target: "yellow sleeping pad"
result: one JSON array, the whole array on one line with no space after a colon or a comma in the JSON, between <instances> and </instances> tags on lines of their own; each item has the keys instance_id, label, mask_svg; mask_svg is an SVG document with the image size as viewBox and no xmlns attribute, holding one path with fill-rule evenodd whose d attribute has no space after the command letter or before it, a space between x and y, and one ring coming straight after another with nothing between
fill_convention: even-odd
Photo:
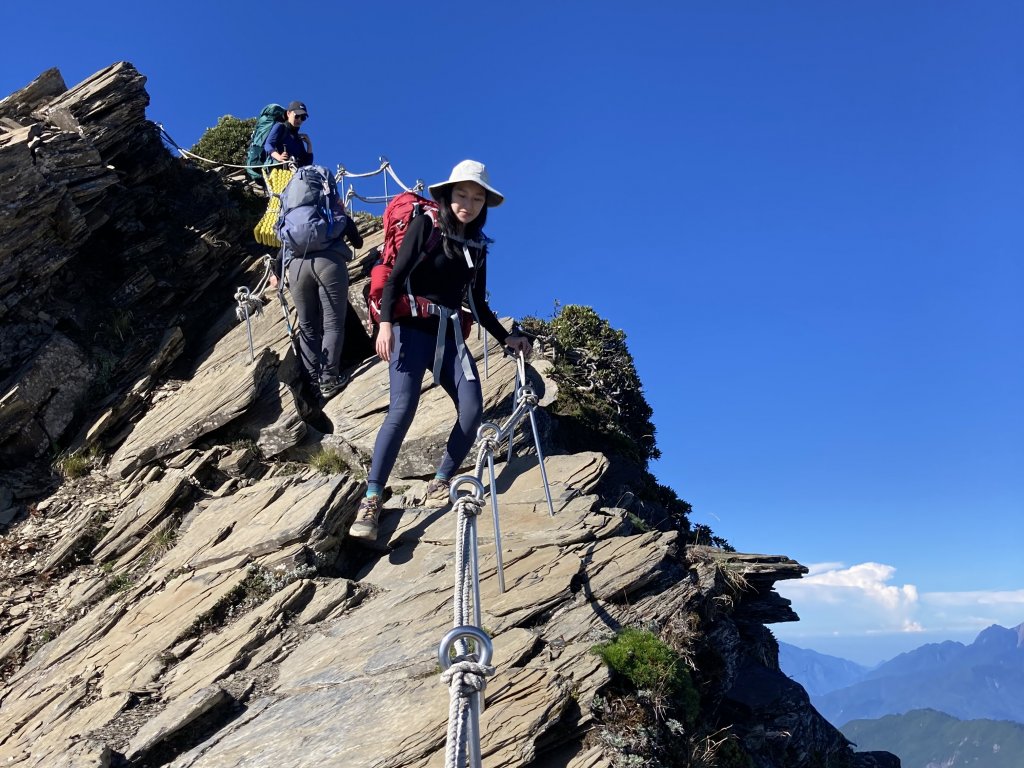
<instances>
[{"instance_id":1,"label":"yellow sleeping pad","mask_svg":"<svg viewBox=\"0 0 1024 768\"><path fill-rule=\"evenodd\" d=\"M295 172L285 168L272 168L269 173L265 170L262 171L265 183L271 192L267 210L254 229L254 236L257 242L265 246L278 248L281 244L274 231L280 208L280 200L279 196Z\"/></svg>"}]
</instances>

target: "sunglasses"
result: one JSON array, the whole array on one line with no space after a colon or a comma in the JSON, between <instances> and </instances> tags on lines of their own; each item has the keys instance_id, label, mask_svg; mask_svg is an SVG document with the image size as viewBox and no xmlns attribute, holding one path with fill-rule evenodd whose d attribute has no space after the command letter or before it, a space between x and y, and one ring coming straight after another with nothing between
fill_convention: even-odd
<instances>
[{"instance_id":1,"label":"sunglasses","mask_svg":"<svg viewBox=\"0 0 1024 768\"><path fill-rule=\"evenodd\" d=\"M297 120L301 121L299 122L305 121L308 117L308 115L296 115Z\"/></svg>"}]
</instances>

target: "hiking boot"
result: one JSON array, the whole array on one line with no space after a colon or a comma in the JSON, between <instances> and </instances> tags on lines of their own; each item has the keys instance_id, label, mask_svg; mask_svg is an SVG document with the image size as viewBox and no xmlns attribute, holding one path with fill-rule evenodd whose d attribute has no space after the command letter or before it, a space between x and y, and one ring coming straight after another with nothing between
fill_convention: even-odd
<instances>
[{"instance_id":1,"label":"hiking boot","mask_svg":"<svg viewBox=\"0 0 1024 768\"><path fill-rule=\"evenodd\" d=\"M347 385L351 378L346 374L334 375L325 374L320 377L319 384L319 390L321 395L325 400L329 399Z\"/></svg>"},{"instance_id":2,"label":"hiking boot","mask_svg":"<svg viewBox=\"0 0 1024 768\"><path fill-rule=\"evenodd\" d=\"M378 534L378 520L382 506L382 497L378 495L364 498L358 508L355 520L349 530L349 537L369 541L375 541Z\"/></svg>"},{"instance_id":3,"label":"hiking boot","mask_svg":"<svg viewBox=\"0 0 1024 768\"><path fill-rule=\"evenodd\" d=\"M424 507L438 508L446 506L450 503L450 488L451 484L449 480L438 478L431 479L427 486L423 503Z\"/></svg>"}]
</instances>

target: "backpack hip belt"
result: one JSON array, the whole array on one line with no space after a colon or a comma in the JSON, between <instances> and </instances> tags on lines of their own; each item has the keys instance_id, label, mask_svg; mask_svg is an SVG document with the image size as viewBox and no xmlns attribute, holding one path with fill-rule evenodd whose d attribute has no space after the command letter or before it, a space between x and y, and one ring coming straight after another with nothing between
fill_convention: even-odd
<instances>
[{"instance_id":1,"label":"backpack hip belt","mask_svg":"<svg viewBox=\"0 0 1024 768\"><path fill-rule=\"evenodd\" d=\"M472 367L472 360L465 342L463 331L463 312L457 309L453 309L434 303L429 303L426 308L428 314L439 317L438 329L432 373L434 383L439 385L445 349L447 325L450 320L454 328L457 353L465 376L470 381L476 380Z\"/></svg>"}]
</instances>

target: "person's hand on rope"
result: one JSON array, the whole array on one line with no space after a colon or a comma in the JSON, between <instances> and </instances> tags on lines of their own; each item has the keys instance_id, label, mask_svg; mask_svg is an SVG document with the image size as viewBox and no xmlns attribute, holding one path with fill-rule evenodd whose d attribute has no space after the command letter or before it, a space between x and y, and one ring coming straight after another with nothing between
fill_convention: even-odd
<instances>
[{"instance_id":1,"label":"person's hand on rope","mask_svg":"<svg viewBox=\"0 0 1024 768\"><path fill-rule=\"evenodd\" d=\"M532 345L529 339L524 336L516 334L511 334L506 338L505 345L515 353L521 352L528 358L532 351Z\"/></svg>"},{"instance_id":2,"label":"person's hand on rope","mask_svg":"<svg viewBox=\"0 0 1024 768\"><path fill-rule=\"evenodd\" d=\"M393 326L391 322L380 322L379 329L375 345L375 350L379 358L386 362L390 362L395 343L393 331Z\"/></svg>"}]
</instances>

